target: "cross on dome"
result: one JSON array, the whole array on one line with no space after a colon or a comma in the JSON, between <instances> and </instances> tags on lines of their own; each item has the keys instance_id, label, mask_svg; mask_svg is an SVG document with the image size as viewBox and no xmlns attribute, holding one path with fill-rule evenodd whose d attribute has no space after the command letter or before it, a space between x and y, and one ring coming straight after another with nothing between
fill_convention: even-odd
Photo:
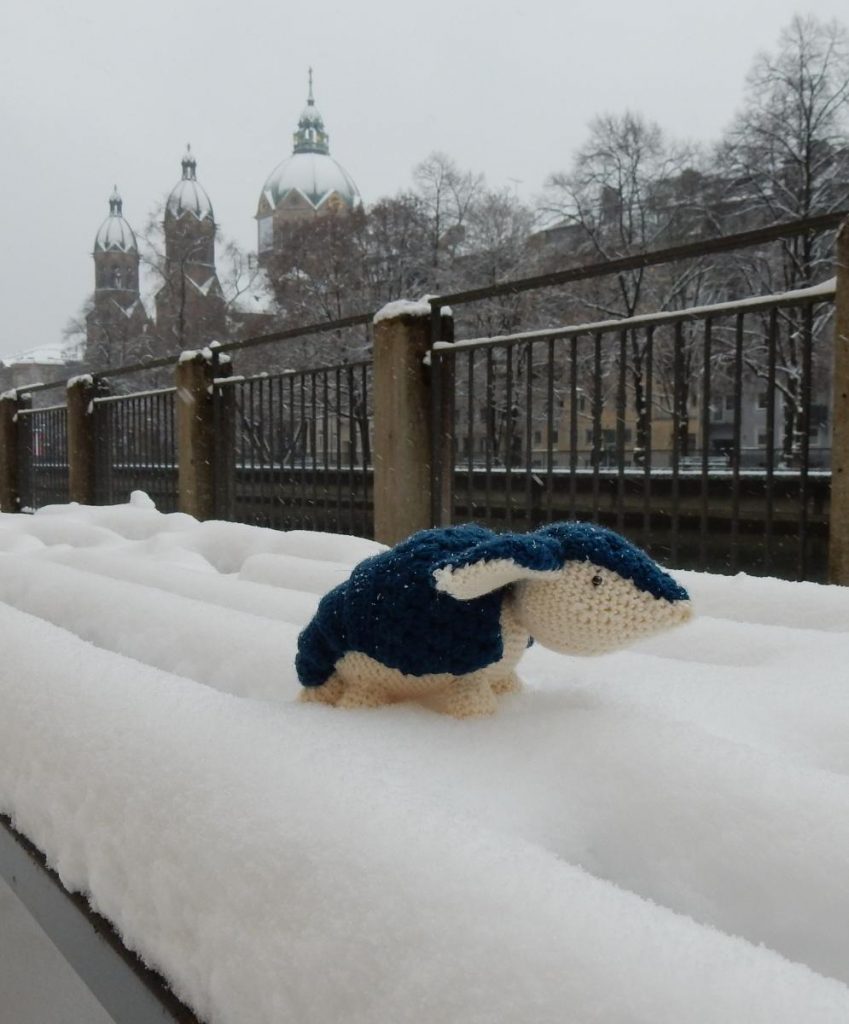
<instances>
[{"instance_id":1,"label":"cross on dome","mask_svg":"<svg viewBox=\"0 0 849 1024\"><path fill-rule=\"evenodd\" d=\"M313 92L313 70L310 66L308 73L308 94L307 105L304 109L298 122L298 129L294 135L294 142L293 153L310 153L329 154L329 137L325 130L322 116L316 107Z\"/></svg>"}]
</instances>

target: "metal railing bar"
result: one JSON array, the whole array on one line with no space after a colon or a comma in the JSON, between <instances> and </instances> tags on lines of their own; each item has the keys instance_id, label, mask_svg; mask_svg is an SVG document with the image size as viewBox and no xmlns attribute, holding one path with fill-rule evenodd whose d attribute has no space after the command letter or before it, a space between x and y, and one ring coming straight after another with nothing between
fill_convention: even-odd
<instances>
[{"instance_id":1,"label":"metal railing bar","mask_svg":"<svg viewBox=\"0 0 849 1024\"><path fill-rule=\"evenodd\" d=\"M765 501L765 568L768 572L773 564L774 550L773 520L774 516L774 474L775 452L775 407L778 318L777 310L772 310L770 314L768 333L767 403L766 416L766 478Z\"/></svg>"},{"instance_id":2,"label":"metal railing bar","mask_svg":"<svg viewBox=\"0 0 849 1024\"><path fill-rule=\"evenodd\" d=\"M66 410L66 405L58 404L53 406L42 407L37 409L27 408L17 409L17 416L36 416L40 414L54 412L58 410Z\"/></svg>"},{"instance_id":3,"label":"metal railing bar","mask_svg":"<svg viewBox=\"0 0 849 1024\"><path fill-rule=\"evenodd\" d=\"M809 232L820 232L837 227L849 212L844 210L820 215L802 220L786 221L763 228L698 241L601 262L582 265L564 270L433 297L429 299L432 310L447 305L458 305L486 298L517 294L526 291L600 277L629 270L635 270L691 258L747 248L764 243Z\"/></svg>"},{"instance_id":4,"label":"metal railing bar","mask_svg":"<svg viewBox=\"0 0 849 1024\"><path fill-rule=\"evenodd\" d=\"M94 404L104 404L130 401L134 399L140 399L158 395L175 394L177 389L173 386L164 388L147 390L124 395L115 395L97 396L92 400ZM59 408L64 408L64 406L59 406Z\"/></svg>"},{"instance_id":5,"label":"metal railing bar","mask_svg":"<svg viewBox=\"0 0 849 1024\"><path fill-rule=\"evenodd\" d=\"M730 552L732 572L736 572L738 567L739 549L740 495L740 475L742 459L742 448L741 444L742 430L743 351L743 337L744 315L741 311L736 314L735 335L733 398L734 409L733 434L732 491L731 548Z\"/></svg>"},{"instance_id":6,"label":"metal railing bar","mask_svg":"<svg viewBox=\"0 0 849 1024\"><path fill-rule=\"evenodd\" d=\"M826 302L834 299L836 294L835 278L831 278L822 284L787 292L753 297L745 299L687 308L683 310L663 311L559 327L551 327L507 335L466 339L450 343L452 348L481 347L546 338L566 338L587 332L606 333L632 327L668 324L701 319L707 316L731 315L741 312L754 312L776 308L789 308L806 305L812 300ZM434 348L440 348L450 344L445 342L436 342Z\"/></svg>"}]
</instances>

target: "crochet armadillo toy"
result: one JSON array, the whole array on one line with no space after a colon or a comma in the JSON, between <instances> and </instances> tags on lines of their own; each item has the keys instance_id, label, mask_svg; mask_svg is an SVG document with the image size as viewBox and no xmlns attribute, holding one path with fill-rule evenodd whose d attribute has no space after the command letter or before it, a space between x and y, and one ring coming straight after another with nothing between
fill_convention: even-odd
<instances>
[{"instance_id":1,"label":"crochet armadillo toy","mask_svg":"<svg viewBox=\"0 0 849 1024\"><path fill-rule=\"evenodd\" d=\"M572 654L600 654L688 620L692 612L687 592L642 551L613 531L584 522L553 523L530 534L498 534L475 524L418 532L392 549L362 561L345 581L322 598L315 616L299 636L296 669L303 688L302 699L348 708L372 707L413 699L457 718L486 714L496 710L496 696L522 688L514 669L532 638L555 651Z\"/></svg>"}]
</instances>

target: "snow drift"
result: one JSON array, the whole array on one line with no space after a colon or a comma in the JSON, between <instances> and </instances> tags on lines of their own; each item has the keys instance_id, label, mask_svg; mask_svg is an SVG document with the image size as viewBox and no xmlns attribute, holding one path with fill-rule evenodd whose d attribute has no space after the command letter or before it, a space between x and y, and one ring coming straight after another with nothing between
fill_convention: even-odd
<instances>
[{"instance_id":1,"label":"snow drift","mask_svg":"<svg viewBox=\"0 0 849 1024\"><path fill-rule=\"evenodd\" d=\"M690 626L605 659L579 660L532 648L521 667L529 692L507 699L496 718L458 723L410 705L356 713L295 703L294 642L321 592L379 546L356 538L276 532L157 513L141 498L127 507L52 507L31 517L0 515L0 807L44 851L68 888L84 893L141 956L165 975L179 996L210 1022L464 1022L833 1022L849 1020L849 605L845 590L775 581L679 574L702 616Z\"/></svg>"}]
</instances>

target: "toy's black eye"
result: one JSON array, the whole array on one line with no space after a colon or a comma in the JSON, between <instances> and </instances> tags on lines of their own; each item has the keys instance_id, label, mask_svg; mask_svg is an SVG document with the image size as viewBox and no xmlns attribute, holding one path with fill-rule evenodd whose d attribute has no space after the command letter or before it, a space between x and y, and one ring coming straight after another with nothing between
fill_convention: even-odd
<instances>
[{"instance_id":1,"label":"toy's black eye","mask_svg":"<svg viewBox=\"0 0 849 1024\"><path fill-rule=\"evenodd\" d=\"M594 575L591 580L592 585L597 588L603 584L603 578L598 575Z\"/></svg>"}]
</instances>

